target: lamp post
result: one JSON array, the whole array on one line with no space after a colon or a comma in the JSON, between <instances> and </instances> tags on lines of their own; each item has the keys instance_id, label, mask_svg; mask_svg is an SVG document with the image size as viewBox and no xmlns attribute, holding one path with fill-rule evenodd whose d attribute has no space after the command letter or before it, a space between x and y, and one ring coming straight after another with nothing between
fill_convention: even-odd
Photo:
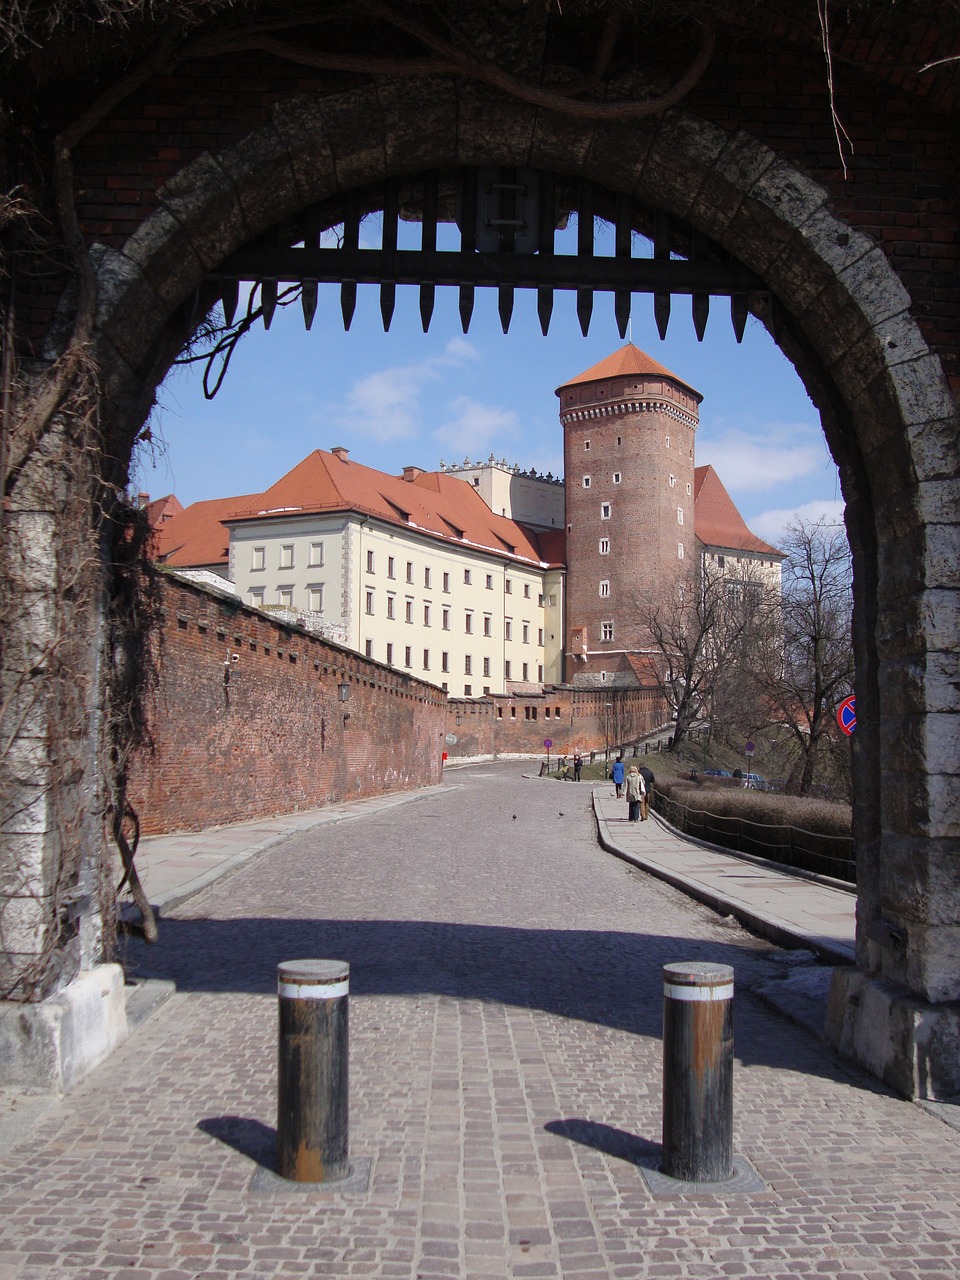
<instances>
[{"instance_id":1,"label":"lamp post","mask_svg":"<svg viewBox=\"0 0 960 1280\"><path fill-rule=\"evenodd\" d=\"M350 685L348 681L344 680L339 683L337 687L338 693L338 698L341 704L347 703L350 695ZM345 726L350 717L350 713L344 710L343 717L343 723Z\"/></svg>"}]
</instances>

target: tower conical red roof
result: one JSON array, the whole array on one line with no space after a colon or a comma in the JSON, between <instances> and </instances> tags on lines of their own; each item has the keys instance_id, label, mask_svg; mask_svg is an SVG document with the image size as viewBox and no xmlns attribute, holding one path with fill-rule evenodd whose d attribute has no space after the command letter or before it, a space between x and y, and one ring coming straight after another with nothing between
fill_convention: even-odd
<instances>
[{"instance_id":1,"label":"tower conical red roof","mask_svg":"<svg viewBox=\"0 0 960 1280\"><path fill-rule=\"evenodd\" d=\"M652 376L665 377L690 391L699 401L703 398L697 391L671 371L631 343L628 343L582 373L570 379L555 390L557 395L563 388L579 384L595 382L618 376Z\"/></svg>"}]
</instances>

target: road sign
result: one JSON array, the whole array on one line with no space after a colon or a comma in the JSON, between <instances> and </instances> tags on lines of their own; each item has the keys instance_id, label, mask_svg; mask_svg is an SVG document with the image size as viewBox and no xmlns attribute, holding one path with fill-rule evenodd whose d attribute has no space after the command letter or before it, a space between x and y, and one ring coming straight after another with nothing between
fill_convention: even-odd
<instances>
[{"instance_id":1,"label":"road sign","mask_svg":"<svg viewBox=\"0 0 960 1280\"><path fill-rule=\"evenodd\" d=\"M839 706L837 712L837 719L840 729L848 736L852 734L856 726L855 695L850 695Z\"/></svg>"},{"instance_id":2,"label":"road sign","mask_svg":"<svg viewBox=\"0 0 960 1280\"><path fill-rule=\"evenodd\" d=\"M451 732L446 735L445 740L448 745L452 746L456 744L458 740L456 734Z\"/></svg>"},{"instance_id":3,"label":"road sign","mask_svg":"<svg viewBox=\"0 0 960 1280\"><path fill-rule=\"evenodd\" d=\"M748 756L753 756L755 748L753 741L747 741L745 748L745 754Z\"/></svg>"},{"instance_id":4,"label":"road sign","mask_svg":"<svg viewBox=\"0 0 960 1280\"><path fill-rule=\"evenodd\" d=\"M548 738L548 739L544 740L543 746L544 744L545 749L549 750L553 744L552 740Z\"/></svg>"}]
</instances>

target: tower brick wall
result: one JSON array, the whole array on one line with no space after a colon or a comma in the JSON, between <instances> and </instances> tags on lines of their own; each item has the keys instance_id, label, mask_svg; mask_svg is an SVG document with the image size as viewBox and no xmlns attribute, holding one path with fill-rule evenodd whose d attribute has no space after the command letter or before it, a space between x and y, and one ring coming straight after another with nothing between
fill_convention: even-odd
<instances>
[{"instance_id":1,"label":"tower brick wall","mask_svg":"<svg viewBox=\"0 0 960 1280\"><path fill-rule=\"evenodd\" d=\"M673 595L679 576L694 555L694 440L698 419L699 394L630 344L558 390L564 436L567 554L567 611L565 677L570 683L590 683L628 670L627 653L642 653L647 648L640 619L644 602L652 594Z\"/></svg>"}]
</instances>

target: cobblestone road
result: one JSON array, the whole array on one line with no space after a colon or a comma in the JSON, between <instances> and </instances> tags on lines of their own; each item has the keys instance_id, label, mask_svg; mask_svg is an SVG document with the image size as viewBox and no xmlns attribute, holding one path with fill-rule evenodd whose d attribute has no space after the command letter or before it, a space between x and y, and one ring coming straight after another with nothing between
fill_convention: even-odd
<instances>
[{"instance_id":1,"label":"cobblestone road","mask_svg":"<svg viewBox=\"0 0 960 1280\"><path fill-rule=\"evenodd\" d=\"M0 1166L0 1280L225 1280L236 1277L602 1278L763 1276L776 1280L954 1280L960 1270L960 1134L836 1062L816 1039L773 1013L748 992L780 963L773 949L597 848L587 790L523 779L518 764L449 772L450 790L389 810L296 835L226 876L164 920L157 948L130 947L128 963L144 975L174 978L179 990L111 1059L41 1121ZM736 972L735 1145L763 1178L767 1189L744 1195L653 1195L635 1161L656 1154L660 1136L661 965L691 958L730 963ZM351 1193L257 1189L274 1153L277 962L317 955L347 959L351 966L351 1156L371 1161L370 1189Z\"/></svg>"}]
</instances>

